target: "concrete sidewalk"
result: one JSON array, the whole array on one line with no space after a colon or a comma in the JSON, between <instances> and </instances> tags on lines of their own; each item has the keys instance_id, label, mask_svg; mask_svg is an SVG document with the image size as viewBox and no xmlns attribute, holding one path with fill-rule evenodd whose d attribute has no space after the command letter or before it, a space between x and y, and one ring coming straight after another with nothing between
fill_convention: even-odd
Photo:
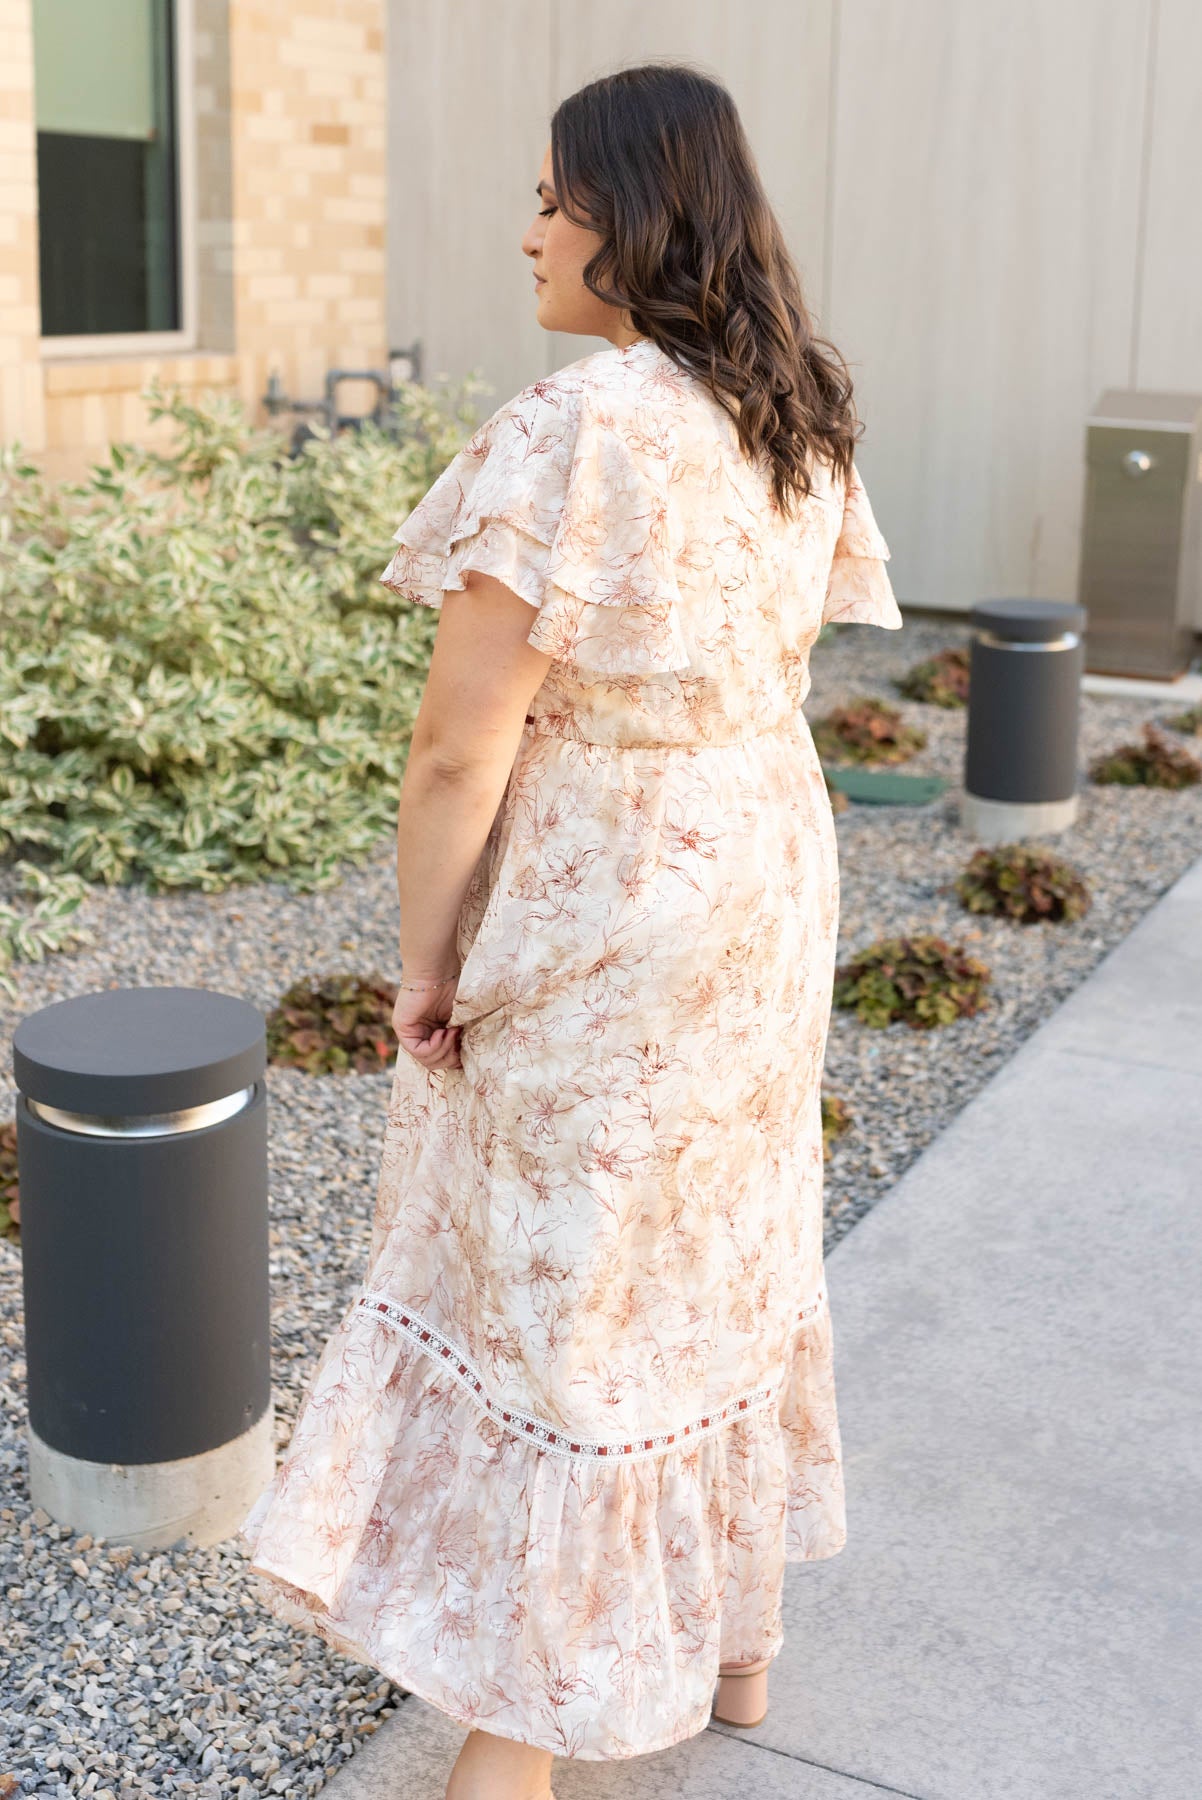
<instances>
[{"instance_id":1,"label":"concrete sidewalk","mask_svg":"<svg viewBox=\"0 0 1202 1800\"><path fill-rule=\"evenodd\" d=\"M1202 1789L1198 1716L1202 1677L1202 1280L1202 861L1196 862L828 1257L848 1491L849 1544L835 1559L788 1570L785 1648L773 1668L769 1717L751 1733L716 1726L675 1749L624 1763L555 1763L556 1800L865 1800L885 1794L932 1800L1192 1800ZM341 1800L439 1800L463 1731L413 1697L327 1789Z\"/></svg>"}]
</instances>

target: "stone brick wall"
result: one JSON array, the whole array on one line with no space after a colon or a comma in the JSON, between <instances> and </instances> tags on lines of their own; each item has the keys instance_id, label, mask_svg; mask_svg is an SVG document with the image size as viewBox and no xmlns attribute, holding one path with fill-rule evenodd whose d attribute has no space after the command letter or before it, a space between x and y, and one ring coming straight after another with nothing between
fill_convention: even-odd
<instances>
[{"instance_id":1,"label":"stone brick wall","mask_svg":"<svg viewBox=\"0 0 1202 1800\"><path fill-rule=\"evenodd\" d=\"M318 398L330 366L386 368L386 121L385 0L195 0L191 98L196 124L197 339L194 347L156 354L66 356L40 347L31 0L0 0L0 431L6 441L19 437L51 476L76 475L116 437L155 439L163 428L150 426L138 394L152 373L189 388L236 390L259 420L267 417L258 403L274 370L290 397ZM375 399L370 384L349 384L338 393L343 411L368 410Z\"/></svg>"},{"instance_id":2,"label":"stone brick wall","mask_svg":"<svg viewBox=\"0 0 1202 1800\"><path fill-rule=\"evenodd\" d=\"M197 146L196 207L198 342L211 352L232 352L235 347L234 293L233 158L229 24L230 0L192 0L194 21L193 100Z\"/></svg>"},{"instance_id":3,"label":"stone brick wall","mask_svg":"<svg viewBox=\"0 0 1202 1800\"><path fill-rule=\"evenodd\" d=\"M38 347L40 327L36 193L36 144L33 119L33 52L31 0L0 0L0 432L6 442L19 438L27 450L39 450L45 434L42 376Z\"/></svg>"},{"instance_id":4,"label":"stone brick wall","mask_svg":"<svg viewBox=\"0 0 1202 1800\"><path fill-rule=\"evenodd\" d=\"M274 0L230 0L236 351L241 393L257 398L274 367L291 395L318 398L328 367L384 367L386 360L386 80L383 0L291 0L285 9ZM370 390L347 388L339 398L348 412L371 406Z\"/></svg>"}]
</instances>

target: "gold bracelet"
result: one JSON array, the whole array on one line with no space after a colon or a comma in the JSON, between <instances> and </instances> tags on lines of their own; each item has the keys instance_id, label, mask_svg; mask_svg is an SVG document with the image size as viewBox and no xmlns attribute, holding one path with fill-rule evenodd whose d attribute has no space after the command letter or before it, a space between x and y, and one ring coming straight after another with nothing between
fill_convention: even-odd
<instances>
[{"instance_id":1,"label":"gold bracelet","mask_svg":"<svg viewBox=\"0 0 1202 1800\"><path fill-rule=\"evenodd\" d=\"M425 982L398 982L398 989L419 990L429 988L437 988L455 981L459 980L459 971L440 980Z\"/></svg>"}]
</instances>

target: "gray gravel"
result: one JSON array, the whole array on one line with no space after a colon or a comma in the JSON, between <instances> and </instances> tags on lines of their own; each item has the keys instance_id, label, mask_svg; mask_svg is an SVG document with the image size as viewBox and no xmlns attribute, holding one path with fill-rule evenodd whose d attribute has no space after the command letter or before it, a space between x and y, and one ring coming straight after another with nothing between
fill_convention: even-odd
<instances>
[{"instance_id":1,"label":"gray gravel","mask_svg":"<svg viewBox=\"0 0 1202 1800\"><path fill-rule=\"evenodd\" d=\"M0 1243L0 1706L0 1796L310 1796L405 1697L390 1681L265 1615L246 1589L243 1554L229 1545L187 1554L135 1552L60 1530L28 1502L19 1254ZM851 1228L1035 1028L1193 861L1202 847L1202 788L1173 793L1081 786L1078 822L1051 842L1089 880L1095 904L1078 924L1029 928L971 917L941 886L961 871L974 846L957 829L957 787L962 775L964 714L897 700L889 678L944 644L967 640L964 626L913 617L901 634L849 627L814 654L809 720L860 692L893 698L930 739L906 769L944 774L953 786L930 808L855 807L837 817L842 873L841 958L883 934L928 929L965 943L993 969L992 1008L940 1031L874 1030L836 1010L831 1022L825 1084L849 1103L855 1126L837 1145L826 1175L828 1249ZM384 840L377 858L331 893L303 898L271 885L214 896L114 890L86 903L93 944L16 971L17 998L0 997L6 1052L1 1078L12 1094L6 1044L17 1019L49 1001L109 985L176 983L216 986L268 1009L291 980L309 971L394 969L396 924L392 845ZM315 1078L270 1071L273 1341L278 1443L288 1441L301 1392L323 1343L364 1272L389 1076ZM1139 724L1173 709L1166 700L1083 696L1081 761L1138 733Z\"/></svg>"},{"instance_id":2,"label":"gray gravel","mask_svg":"<svg viewBox=\"0 0 1202 1800\"><path fill-rule=\"evenodd\" d=\"M853 806L837 817L841 871L840 960L882 936L922 931L962 943L989 966L991 1006L978 1015L932 1031L915 1031L901 1024L874 1030L840 1009L832 1017L825 1068L825 1088L845 1098L854 1116L853 1130L836 1143L825 1181L828 1249L891 1187L924 1148L1202 852L1202 785L1176 791L1095 785L1083 773L1095 756L1141 736L1141 726L1184 709L1180 700L1082 694L1080 719L1078 817L1070 828L1046 839L1046 846L1085 876L1093 902L1081 921L1030 926L968 913L944 886L960 874L977 846L958 826L963 777L965 713L903 700L891 679L946 645L968 643L969 630L940 620L913 619L899 633L850 626L812 659L813 686L805 710L810 723L859 694L886 697L929 735L926 747L903 765L906 772L940 774L951 784L937 802L922 808ZM1179 740L1202 760L1202 737Z\"/></svg>"}]
</instances>

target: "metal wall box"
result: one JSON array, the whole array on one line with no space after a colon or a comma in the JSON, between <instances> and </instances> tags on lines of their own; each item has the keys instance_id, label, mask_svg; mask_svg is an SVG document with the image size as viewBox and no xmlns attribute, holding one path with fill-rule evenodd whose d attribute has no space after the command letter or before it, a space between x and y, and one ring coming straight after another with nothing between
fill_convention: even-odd
<instances>
[{"instance_id":1,"label":"metal wall box","mask_svg":"<svg viewBox=\"0 0 1202 1800\"><path fill-rule=\"evenodd\" d=\"M1110 389L1103 393L1086 425L1086 483L1078 603L1086 608L1085 667L1090 672L1172 679L1188 668L1202 609L1202 395Z\"/></svg>"}]
</instances>

